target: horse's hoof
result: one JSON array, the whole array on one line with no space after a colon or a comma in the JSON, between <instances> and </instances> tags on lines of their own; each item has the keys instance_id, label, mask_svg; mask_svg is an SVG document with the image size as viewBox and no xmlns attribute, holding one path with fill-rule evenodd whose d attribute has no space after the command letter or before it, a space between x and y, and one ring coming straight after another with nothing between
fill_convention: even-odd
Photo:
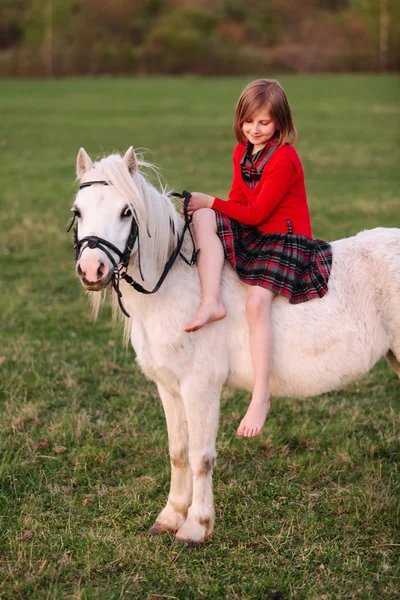
<instances>
[{"instance_id":1,"label":"horse's hoof","mask_svg":"<svg viewBox=\"0 0 400 600\"><path fill-rule=\"evenodd\" d=\"M211 534L202 539L197 541L189 539L185 539L176 537L175 538L173 545L185 545L189 548L195 548L204 544L210 541L212 536L211 537Z\"/></svg>"},{"instance_id":2,"label":"horse's hoof","mask_svg":"<svg viewBox=\"0 0 400 600\"><path fill-rule=\"evenodd\" d=\"M205 542L202 541L199 541L199 542L191 540L187 540L183 539L175 538L173 545L179 545L179 546L183 545L189 548L195 548Z\"/></svg>"},{"instance_id":3,"label":"horse's hoof","mask_svg":"<svg viewBox=\"0 0 400 600\"><path fill-rule=\"evenodd\" d=\"M176 533L173 530L156 522L153 525L148 531L149 535L157 535L163 533Z\"/></svg>"}]
</instances>

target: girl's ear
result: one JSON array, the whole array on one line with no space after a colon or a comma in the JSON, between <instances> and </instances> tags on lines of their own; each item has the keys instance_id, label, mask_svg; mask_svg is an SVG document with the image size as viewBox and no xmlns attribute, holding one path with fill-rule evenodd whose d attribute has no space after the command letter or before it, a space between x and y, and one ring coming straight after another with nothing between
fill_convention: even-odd
<instances>
[{"instance_id":1,"label":"girl's ear","mask_svg":"<svg viewBox=\"0 0 400 600\"><path fill-rule=\"evenodd\" d=\"M132 146L127 150L127 151L124 156L123 160L130 174L133 175L137 170L138 165L137 164L137 159L136 155Z\"/></svg>"},{"instance_id":2,"label":"girl's ear","mask_svg":"<svg viewBox=\"0 0 400 600\"><path fill-rule=\"evenodd\" d=\"M93 168L93 164L89 156L82 146L79 151L77 156L76 169L77 178L80 180L82 179L86 172Z\"/></svg>"}]
</instances>

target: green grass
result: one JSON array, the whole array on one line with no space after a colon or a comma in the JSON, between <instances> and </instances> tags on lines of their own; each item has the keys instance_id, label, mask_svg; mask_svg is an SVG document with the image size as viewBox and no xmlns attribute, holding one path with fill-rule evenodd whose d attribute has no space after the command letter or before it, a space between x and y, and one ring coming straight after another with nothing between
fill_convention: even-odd
<instances>
[{"instance_id":1,"label":"green grass","mask_svg":"<svg viewBox=\"0 0 400 600\"><path fill-rule=\"evenodd\" d=\"M74 164L80 145L94 156L134 146L150 149L146 156L161 167L164 180L175 190L186 188L224 196L229 190L233 141L231 127L236 99L248 79L162 78L0 82L1 133L0 273L2 289L0 300L0 412L0 599L191 599L392 598L398 596L400 543L399 529L400 381L383 360L360 381L340 391L307 400L274 399L268 423L259 437L251 440L236 439L235 430L250 398L244 391L224 392L214 485L217 520L212 542L193 550L172 546L170 535L149 539L147 531L166 501L169 484L169 463L164 418L154 385L145 379L135 364L133 352L122 349L119 332L112 329L107 308L95 326L74 270L71 236L65 232L74 193ZM297 147L303 161L315 236L331 240L377 226L399 226L399 77L354 76L287 76L280 78L288 94L299 133Z\"/></svg>"}]
</instances>

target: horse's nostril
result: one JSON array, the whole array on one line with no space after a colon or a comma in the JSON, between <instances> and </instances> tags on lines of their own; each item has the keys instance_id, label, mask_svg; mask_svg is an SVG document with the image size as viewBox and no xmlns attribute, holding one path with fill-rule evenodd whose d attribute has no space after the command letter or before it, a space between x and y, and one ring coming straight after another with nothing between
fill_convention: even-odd
<instances>
[{"instance_id":1,"label":"horse's nostril","mask_svg":"<svg viewBox=\"0 0 400 600\"><path fill-rule=\"evenodd\" d=\"M98 279L101 279L104 275L105 270L105 266L104 263L101 262L98 268L97 273Z\"/></svg>"},{"instance_id":2,"label":"horse's nostril","mask_svg":"<svg viewBox=\"0 0 400 600\"><path fill-rule=\"evenodd\" d=\"M77 272L78 276L82 277L83 275L84 277L84 273L81 268L80 264L78 264L77 267Z\"/></svg>"}]
</instances>

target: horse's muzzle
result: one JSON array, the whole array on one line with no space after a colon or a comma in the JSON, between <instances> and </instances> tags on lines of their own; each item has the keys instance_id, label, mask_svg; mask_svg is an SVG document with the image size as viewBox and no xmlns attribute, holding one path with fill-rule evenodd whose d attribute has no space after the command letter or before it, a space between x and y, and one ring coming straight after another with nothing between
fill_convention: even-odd
<instances>
[{"instance_id":1,"label":"horse's muzzle","mask_svg":"<svg viewBox=\"0 0 400 600\"><path fill-rule=\"evenodd\" d=\"M105 263L99 261L87 260L77 262L76 272L81 281L82 285L89 291L99 291L104 290L111 281L113 272Z\"/></svg>"},{"instance_id":2,"label":"horse's muzzle","mask_svg":"<svg viewBox=\"0 0 400 600\"><path fill-rule=\"evenodd\" d=\"M111 279L111 277L106 279L108 280L106 281L102 280L98 282L94 283L86 281L86 280L81 278L81 282L84 288L88 291L101 291L105 289L108 285Z\"/></svg>"}]
</instances>

